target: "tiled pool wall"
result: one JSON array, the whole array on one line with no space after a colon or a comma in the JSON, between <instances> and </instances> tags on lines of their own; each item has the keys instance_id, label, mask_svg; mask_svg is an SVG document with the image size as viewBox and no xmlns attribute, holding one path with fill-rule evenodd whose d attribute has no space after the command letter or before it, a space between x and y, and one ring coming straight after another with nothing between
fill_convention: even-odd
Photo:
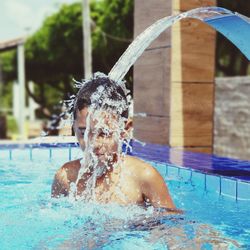
<instances>
[{"instance_id":1,"label":"tiled pool wall","mask_svg":"<svg viewBox=\"0 0 250 250\"><path fill-rule=\"evenodd\" d=\"M193 186L201 189L207 192L215 192L219 195L226 196L236 200L236 201L241 200L250 200L250 182L243 181L235 178L226 177L204 173L200 171L189 168L159 163L149 161L149 163L153 165L161 174L164 177L170 179L178 180L181 182L188 182Z\"/></svg>"},{"instance_id":2,"label":"tiled pool wall","mask_svg":"<svg viewBox=\"0 0 250 250\"><path fill-rule=\"evenodd\" d=\"M133 143L133 152L129 154L142 158L154 166L161 174L164 178L178 180L181 182L186 182L207 192L215 192L219 195L226 196L237 201L240 200L246 200L250 201L250 182L248 176L238 176L243 178L237 178L237 176L223 176L215 172L216 168L212 166L213 172L209 172L211 169L211 165L208 166L207 162L211 162L211 157L216 157L210 155L185 152L178 150L171 154L171 149L165 146L155 145L149 145L143 146L137 143ZM82 155L81 151L76 143L70 144L50 144L26 145L20 148L20 146L12 145L0 148L0 161L12 160L15 161L37 161L41 160L45 161L60 160L61 163L80 158ZM221 158L224 165L222 170L220 164L218 169L221 171L224 169L228 170L228 167L233 168L233 164L236 160L225 158ZM239 161L244 162L244 166L246 169L247 163L250 168L250 163L245 161ZM239 171L239 165L236 164L236 170ZM215 159L212 163L217 162ZM186 159L190 159L191 163Z\"/></svg>"},{"instance_id":3,"label":"tiled pool wall","mask_svg":"<svg viewBox=\"0 0 250 250\"><path fill-rule=\"evenodd\" d=\"M32 145L21 147L14 147L10 146L7 148L0 148L0 160L16 160L14 161L23 160L28 160L32 161L43 160L48 160L46 161L55 160L68 161L76 159L81 157L81 151L77 144L60 145L46 144L45 144L37 146L38 145Z\"/></svg>"}]
</instances>

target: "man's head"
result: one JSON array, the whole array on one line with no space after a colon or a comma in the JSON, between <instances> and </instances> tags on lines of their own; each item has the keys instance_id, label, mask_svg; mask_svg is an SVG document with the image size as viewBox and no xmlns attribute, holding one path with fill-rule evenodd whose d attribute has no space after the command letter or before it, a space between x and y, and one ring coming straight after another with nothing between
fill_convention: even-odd
<instances>
[{"instance_id":1,"label":"man's head","mask_svg":"<svg viewBox=\"0 0 250 250\"><path fill-rule=\"evenodd\" d=\"M128 118L128 104L126 95L122 87L104 75L102 75L93 78L85 83L83 85L77 93L75 101L73 111L73 116L75 121L77 117L77 111L81 111L82 109L87 108L94 105L97 108L95 109L102 108L112 109L120 114L123 118ZM122 104L122 110L117 110L117 108L121 108Z\"/></svg>"},{"instance_id":2,"label":"man's head","mask_svg":"<svg viewBox=\"0 0 250 250\"><path fill-rule=\"evenodd\" d=\"M87 146L86 143L91 145L93 151L101 161L109 157L118 150L118 139L124 135L124 130L128 129L132 125L128 121L128 104L126 95L122 87L118 85L106 76L100 76L92 79L84 84L78 92L75 100L73 113L74 121L74 130L81 147L83 150ZM86 127L87 129L85 134Z\"/></svg>"}]
</instances>

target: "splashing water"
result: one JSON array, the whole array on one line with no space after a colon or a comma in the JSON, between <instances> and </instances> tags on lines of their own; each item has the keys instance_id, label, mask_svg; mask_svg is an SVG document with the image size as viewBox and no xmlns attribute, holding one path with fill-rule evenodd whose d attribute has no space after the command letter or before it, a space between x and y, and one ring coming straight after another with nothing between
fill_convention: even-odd
<instances>
[{"instance_id":1,"label":"splashing water","mask_svg":"<svg viewBox=\"0 0 250 250\"><path fill-rule=\"evenodd\" d=\"M114 94L114 91L117 91L117 86L114 82L109 88L99 85L90 97L90 103L87 107L86 128L83 138L84 142L84 147L83 158L81 161L81 165L76 182L72 184L70 189L71 197L75 197L78 199L82 199L90 201L94 201L97 199L95 191L97 179L105 175L107 185L109 182L108 172L123 165L123 161L124 153L122 153L122 146L125 142L127 146L125 152L130 147L129 142L132 134L126 133L125 126L128 121L128 118L123 116L124 112L128 111L129 102L131 98L128 96L129 91L125 89L125 84L121 91L123 91L123 95L119 94L118 92ZM79 110L77 103L77 98L84 98L85 92L84 88L89 84L93 84L94 81L102 79L108 79L108 77L101 73L95 73L92 79L85 81L81 84L77 82L77 87L80 88L75 100L72 102L68 102L68 106L74 111ZM119 196L123 196L120 190L116 190Z\"/></svg>"}]
</instances>

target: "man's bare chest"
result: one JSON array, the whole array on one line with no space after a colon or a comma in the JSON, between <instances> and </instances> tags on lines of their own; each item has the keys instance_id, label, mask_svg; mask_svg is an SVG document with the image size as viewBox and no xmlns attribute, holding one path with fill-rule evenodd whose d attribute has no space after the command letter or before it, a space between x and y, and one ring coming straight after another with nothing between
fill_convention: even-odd
<instances>
[{"instance_id":1,"label":"man's bare chest","mask_svg":"<svg viewBox=\"0 0 250 250\"><path fill-rule=\"evenodd\" d=\"M139 204L143 203L143 198L139 187L136 186L131 183L127 183L127 185L123 185L123 183L117 183L119 184L111 185L107 188L108 187L99 186L95 188L95 196L97 201L101 203L107 203L112 202L120 204Z\"/></svg>"},{"instance_id":2,"label":"man's bare chest","mask_svg":"<svg viewBox=\"0 0 250 250\"><path fill-rule=\"evenodd\" d=\"M92 185L92 190L87 190L85 185L78 186L78 194L84 198L85 195L87 197L91 192L91 198L100 203L117 203L122 205L131 204L141 204L144 202L141 190L138 184L131 180L125 178L122 180L119 179L115 181L108 181L104 183L97 185L94 188Z\"/></svg>"}]
</instances>

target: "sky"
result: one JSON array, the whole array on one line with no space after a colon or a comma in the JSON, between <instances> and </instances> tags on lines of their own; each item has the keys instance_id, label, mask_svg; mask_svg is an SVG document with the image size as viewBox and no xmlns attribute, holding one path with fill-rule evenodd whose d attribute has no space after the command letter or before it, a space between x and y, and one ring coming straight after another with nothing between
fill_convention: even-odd
<instances>
[{"instance_id":1,"label":"sky","mask_svg":"<svg viewBox=\"0 0 250 250\"><path fill-rule=\"evenodd\" d=\"M57 11L63 3L68 3L79 2L79 0L0 0L0 42L12 39L31 34L35 31L41 26L44 19L51 14Z\"/></svg>"}]
</instances>

